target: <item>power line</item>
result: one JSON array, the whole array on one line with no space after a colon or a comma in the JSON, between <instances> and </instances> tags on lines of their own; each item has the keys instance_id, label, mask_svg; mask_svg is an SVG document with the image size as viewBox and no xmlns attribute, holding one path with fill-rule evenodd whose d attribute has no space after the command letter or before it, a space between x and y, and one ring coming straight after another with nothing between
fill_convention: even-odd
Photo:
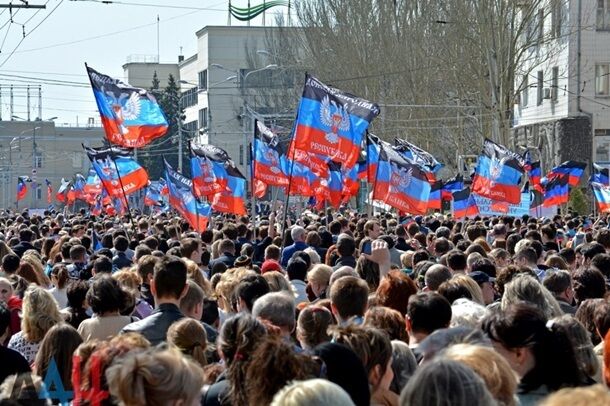
<instances>
[{"instance_id":1,"label":"power line","mask_svg":"<svg viewBox=\"0 0 610 406\"><path fill-rule=\"evenodd\" d=\"M136 6L143 7L167 8L170 9L181 9L201 11L219 11L226 12L228 9L219 9L211 7L204 7L182 6L161 4L141 3L127 2L123 1L101 0L69 0L75 2L87 2L98 3L108 5ZM223 4L222 2L217 5Z\"/></svg>"}]
</instances>

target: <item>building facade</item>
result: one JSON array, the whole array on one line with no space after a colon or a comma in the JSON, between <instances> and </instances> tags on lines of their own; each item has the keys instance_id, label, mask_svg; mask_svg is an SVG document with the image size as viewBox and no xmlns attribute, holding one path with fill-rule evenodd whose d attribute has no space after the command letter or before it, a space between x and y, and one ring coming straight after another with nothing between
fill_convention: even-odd
<instances>
[{"instance_id":1,"label":"building facade","mask_svg":"<svg viewBox=\"0 0 610 406\"><path fill-rule=\"evenodd\" d=\"M514 134L515 147L528 147L540 153L544 171L548 171L551 167L569 159L587 162L596 161L610 161L610 0L565 0L553 5L553 10L540 10L538 19L532 28L533 35L541 38L549 34L556 37L547 43L527 50L534 64L526 67L521 75L515 78L515 87L521 90L519 103L515 108Z\"/></svg>"},{"instance_id":2,"label":"building facade","mask_svg":"<svg viewBox=\"0 0 610 406\"><path fill-rule=\"evenodd\" d=\"M101 146L105 131L100 127L56 127L54 121L1 121L0 126L2 130L0 134L0 203L2 208L16 208L17 181L19 176L29 176L33 181L27 184L28 192L25 198L19 202L18 207L26 207L36 209L44 209L48 207L47 194L45 178L51 182L53 191L52 204L59 205L55 198L55 194L61 183L61 178L72 179L77 172L86 176L90 163L85 153L82 145L89 146Z\"/></svg>"},{"instance_id":3,"label":"building facade","mask_svg":"<svg viewBox=\"0 0 610 406\"><path fill-rule=\"evenodd\" d=\"M179 67L178 63L159 63L157 56L135 55L131 55L127 58L127 62L122 66L124 71L124 80L132 86L150 89L155 71L159 80L159 87L162 89L166 87L168 83L168 78L171 73L177 82L180 79L179 74Z\"/></svg>"}]
</instances>

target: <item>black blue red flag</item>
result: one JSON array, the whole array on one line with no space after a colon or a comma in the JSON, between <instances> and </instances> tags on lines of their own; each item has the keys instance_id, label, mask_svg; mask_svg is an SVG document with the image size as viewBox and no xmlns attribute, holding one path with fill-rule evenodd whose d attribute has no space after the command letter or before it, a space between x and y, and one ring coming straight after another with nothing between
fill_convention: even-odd
<instances>
[{"instance_id":1,"label":"black blue red flag","mask_svg":"<svg viewBox=\"0 0 610 406\"><path fill-rule=\"evenodd\" d=\"M380 146L381 140L376 136L372 134L367 134L366 138L367 154L367 179L370 184L374 183L377 173L377 167L379 162Z\"/></svg>"},{"instance_id":2,"label":"black blue red flag","mask_svg":"<svg viewBox=\"0 0 610 406\"><path fill-rule=\"evenodd\" d=\"M144 89L135 87L109 76L102 74L87 66L87 70L95 98L108 141L117 145L130 148L139 148L148 144L153 140L162 136L167 132L168 122L154 96Z\"/></svg>"},{"instance_id":3,"label":"black blue red flag","mask_svg":"<svg viewBox=\"0 0 610 406\"><path fill-rule=\"evenodd\" d=\"M208 144L197 144L191 143L191 172L193 184L193 190L196 197L207 197L227 190L228 181L227 165L228 166L233 164L227 152L221 148Z\"/></svg>"},{"instance_id":4,"label":"black blue red flag","mask_svg":"<svg viewBox=\"0 0 610 406\"><path fill-rule=\"evenodd\" d=\"M253 147L253 174L254 178L269 186L287 187L290 174L283 173L282 168L288 166L286 152L278 136L274 133L260 121L255 121L255 127Z\"/></svg>"},{"instance_id":5,"label":"black blue red flag","mask_svg":"<svg viewBox=\"0 0 610 406\"><path fill-rule=\"evenodd\" d=\"M575 161L567 161L554 168L547 174L547 179L551 180L552 178L563 175L568 175L568 182L569 186L574 186L578 185L586 167L586 163L579 162Z\"/></svg>"},{"instance_id":6,"label":"black blue red flag","mask_svg":"<svg viewBox=\"0 0 610 406\"><path fill-rule=\"evenodd\" d=\"M147 172L134 159L130 150L119 147L108 147L96 148L84 147L95 171L99 177L102 184L111 198L120 196L122 197L130 194L147 186L149 181Z\"/></svg>"},{"instance_id":7,"label":"black blue red flag","mask_svg":"<svg viewBox=\"0 0 610 406\"><path fill-rule=\"evenodd\" d=\"M161 190L162 186L159 182L151 182L146 189L145 199L144 200L144 204L147 206L155 207L164 205L163 199L161 194Z\"/></svg>"},{"instance_id":8,"label":"black blue red flag","mask_svg":"<svg viewBox=\"0 0 610 406\"><path fill-rule=\"evenodd\" d=\"M610 185L609 168L600 165L594 162L593 167L593 173L591 174L590 181L592 183L598 183L602 185Z\"/></svg>"},{"instance_id":9,"label":"black blue red flag","mask_svg":"<svg viewBox=\"0 0 610 406\"><path fill-rule=\"evenodd\" d=\"M370 123L380 112L379 105L334 88L327 86L314 77L306 75L304 88L298 112L293 138L288 156L308 166L317 174L321 174L319 164L316 160L341 162L344 169L351 169L356 163L360 154L360 148L365 133ZM297 156L294 151L302 151L312 158L301 155Z\"/></svg>"},{"instance_id":10,"label":"black blue red flag","mask_svg":"<svg viewBox=\"0 0 610 406\"><path fill-rule=\"evenodd\" d=\"M442 181L437 181L431 184L431 189L428 201L428 209L436 210L440 210L442 207L442 201L441 194L443 183Z\"/></svg>"},{"instance_id":11,"label":"black blue red flag","mask_svg":"<svg viewBox=\"0 0 610 406\"><path fill-rule=\"evenodd\" d=\"M438 172L444 165L436 160L434 156L428 152L409 142L403 139L395 138L395 149L409 161L419 166L426 171L433 173Z\"/></svg>"},{"instance_id":12,"label":"black blue red flag","mask_svg":"<svg viewBox=\"0 0 610 406\"><path fill-rule=\"evenodd\" d=\"M486 138L484 142L483 150L479 158L472 184L472 193L498 201L502 201L513 204L520 204L521 196L521 189L520 184L524 171L524 162L522 156L511 151L505 147Z\"/></svg>"},{"instance_id":13,"label":"black blue red flag","mask_svg":"<svg viewBox=\"0 0 610 406\"><path fill-rule=\"evenodd\" d=\"M569 188L570 174L558 174L548 179L544 185L544 199L543 206L547 207L559 205L568 202L569 198Z\"/></svg>"},{"instance_id":14,"label":"black blue red flag","mask_svg":"<svg viewBox=\"0 0 610 406\"><path fill-rule=\"evenodd\" d=\"M164 159L165 169L165 178L169 192L169 203L181 216L187 220L193 229L201 233L206 230L210 213L210 206L199 201L193 193L193 187L192 180L175 171Z\"/></svg>"},{"instance_id":15,"label":"black blue red flag","mask_svg":"<svg viewBox=\"0 0 610 406\"><path fill-rule=\"evenodd\" d=\"M456 218L460 218L473 217L479 214L479 209L469 187L466 187L460 191L454 192L453 195L453 216Z\"/></svg>"},{"instance_id":16,"label":"black blue red flag","mask_svg":"<svg viewBox=\"0 0 610 406\"><path fill-rule=\"evenodd\" d=\"M453 193L464 189L464 183L463 176L459 174L449 179L443 183L441 191L441 198L444 200L451 200L453 197Z\"/></svg>"},{"instance_id":17,"label":"black blue red flag","mask_svg":"<svg viewBox=\"0 0 610 406\"><path fill-rule=\"evenodd\" d=\"M93 166L92 165L89 169L86 180L84 188L84 194L88 196L87 201L94 200L96 197L102 193L103 188L102 183Z\"/></svg>"}]
</instances>

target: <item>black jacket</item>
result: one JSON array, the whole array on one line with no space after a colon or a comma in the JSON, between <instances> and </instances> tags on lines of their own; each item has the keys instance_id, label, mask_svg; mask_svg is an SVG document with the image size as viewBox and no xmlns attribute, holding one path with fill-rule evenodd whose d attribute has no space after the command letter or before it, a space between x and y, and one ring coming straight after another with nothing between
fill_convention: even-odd
<instances>
[{"instance_id":1,"label":"black jacket","mask_svg":"<svg viewBox=\"0 0 610 406\"><path fill-rule=\"evenodd\" d=\"M166 335L169 328L174 322L183 318L184 316L176 305L167 303L158 305L160 306L144 319L129 324L122 329L121 333L135 332L143 335L153 346L166 341Z\"/></svg>"},{"instance_id":2,"label":"black jacket","mask_svg":"<svg viewBox=\"0 0 610 406\"><path fill-rule=\"evenodd\" d=\"M209 262L209 269L212 270L215 264L219 262L221 262L225 264L228 268L233 268L234 264L236 258L237 257L225 252L221 256Z\"/></svg>"},{"instance_id":3,"label":"black jacket","mask_svg":"<svg viewBox=\"0 0 610 406\"><path fill-rule=\"evenodd\" d=\"M26 251L32 249L38 252L40 251L34 247L30 242L25 241L21 241L16 245L12 248L13 252L18 256L21 258Z\"/></svg>"}]
</instances>

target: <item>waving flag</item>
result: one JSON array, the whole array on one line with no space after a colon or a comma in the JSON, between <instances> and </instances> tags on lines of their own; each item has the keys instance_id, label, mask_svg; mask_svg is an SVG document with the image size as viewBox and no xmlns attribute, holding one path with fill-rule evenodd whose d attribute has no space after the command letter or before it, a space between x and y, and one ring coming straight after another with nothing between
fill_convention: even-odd
<instances>
[{"instance_id":1,"label":"waving flag","mask_svg":"<svg viewBox=\"0 0 610 406\"><path fill-rule=\"evenodd\" d=\"M479 158L472 185L472 192L478 195L494 200L503 201L514 204L519 204L521 197L521 189L519 186L523 172L524 161L521 156L490 140L486 139L484 143L483 151Z\"/></svg>"},{"instance_id":2,"label":"waving flag","mask_svg":"<svg viewBox=\"0 0 610 406\"><path fill-rule=\"evenodd\" d=\"M418 166L407 161L396 151L381 144L379 162L377 172L377 178L375 184L373 198L381 201L403 212L413 214L424 214L427 210L429 196L431 188L430 184L427 180L426 173Z\"/></svg>"},{"instance_id":3,"label":"waving flag","mask_svg":"<svg viewBox=\"0 0 610 406\"><path fill-rule=\"evenodd\" d=\"M342 164L330 161L328 165L329 167L329 177L327 182L328 188L328 198L330 205L336 208L340 207L343 190L343 177L341 169L341 165Z\"/></svg>"},{"instance_id":4,"label":"waving flag","mask_svg":"<svg viewBox=\"0 0 610 406\"><path fill-rule=\"evenodd\" d=\"M119 80L95 71L87 66L87 71L107 138L111 143L130 148L139 148L148 144L153 140L164 135L168 128L168 122L154 96L144 89L131 86Z\"/></svg>"},{"instance_id":5,"label":"waving flag","mask_svg":"<svg viewBox=\"0 0 610 406\"><path fill-rule=\"evenodd\" d=\"M211 197L211 208L219 212L241 215L246 215L245 199L246 193L246 181L244 177L236 166L227 166L227 190L221 192L216 194Z\"/></svg>"},{"instance_id":6,"label":"waving flag","mask_svg":"<svg viewBox=\"0 0 610 406\"><path fill-rule=\"evenodd\" d=\"M21 200L25 198L27 194L27 184L26 186L27 177L20 177L22 176L18 177L17 186L17 192L16 199L17 201Z\"/></svg>"},{"instance_id":7,"label":"waving flag","mask_svg":"<svg viewBox=\"0 0 610 406\"><path fill-rule=\"evenodd\" d=\"M353 196L356 196L360 187L359 173L360 163L358 163L355 167L349 170L342 172L342 192L343 200L346 201Z\"/></svg>"},{"instance_id":8,"label":"waving flag","mask_svg":"<svg viewBox=\"0 0 610 406\"><path fill-rule=\"evenodd\" d=\"M583 174L586 167L586 163L579 162L575 161L566 161L551 170L547 175L547 179L551 179L557 176L566 175L568 176L568 182L569 186L577 186Z\"/></svg>"},{"instance_id":9,"label":"waving flag","mask_svg":"<svg viewBox=\"0 0 610 406\"><path fill-rule=\"evenodd\" d=\"M453 193L453 217L458 218L472 217L479 214L479 210L477 206L473 195L472 195L469 187L467 187L462 190Z\"/></svg>"},{"instance_id":10,"label":"waving flag","mask_svg":"<svg viewBox=\"0 0 610 406\"><path fill-rule=\"evenodd\" d=\"M542 174L540 161L533 161L532 159L530 150L528 149L524 154L523 158L524 160L524 169L527 171L530 185L533 189L542 190L541 181Z\"/></svg>"},{"instance_id":11,"label":"waving flag","mask_svg":"<svg viewBox=\"0 0 610 406\"><path fill-rule=\"evenodd\" d=\"M52 203L52 186L51 182L47 179L45 179L45 183L47 187L47 203Z\"/></svg>"},{"instance_id":12,"label":"waving flag","mask_svg":"<svg viewBox=\"0 0 610 406\"><path fill-rule=\"evenodd\" d=\"M367 150L367 179L370 184L374 183L376 178L377 173L377 169L379 161L380 147L381 140L376 136L372 134L367 134L366 140Z\"/></svg>"},{"instance_id":13,"label":"waving flag","mask_svg":"<svg viewBox=\"0 0 610 406\"><path fill-rule=\"evenodd\" d=\"M169 192L169 200L170 204L180 215L186 219L193 228L198 232L202 232L206 230L210 213L210 206L199 202L192 192L193 188L192 181L178 172L174 171L168 163L164 159L165 169L165 177Z\"/></svg>"},{"instance_id":14,"label":"waving flag","mask_svg":"<svg viewBox=\"0 0 610 406\"><path fill-rule=\"evenodd\" d=\"M226 151L218 147L207 144L198 145L193 143L191 145L191 172L193 184L193 190L196 197L203 197L212 195L226 190L228 181L228 176L226 166L233 165L229 156Z\"/></svg>"},{"instance_id":15,"label":"waving flag","mask_svg":"<svg viewBox=\"0 0 610 406\"><path fill-rule=\"evenodd\" d=\"M286 160L287 161L282 163L282 171L286 174L292 174L289 193L292 195L311 196L313 192L314 183L317 180L328 178L328 174L323 178L314 174L310 168L296 161ZM327 164L324 165L328 168Z\"/></svg>"},{"instance_id":16,"label":"waving flag","mask_svg":"<svg viewBox=\"0 0 610 406\"><path fill-rule=\"evenodd\" d=\"M357 162L363 137L371 121L379 114L380 110L378 105L326 85L310 75L306 75L305 84L298 112L294 135L288 156L308 166L319 175L319 164L316 160L341 162L345 169L351 169ZM304 155L296 155L294 151L301 151L310 156L310 160Z\"/></svg>"},{"instance_id":17,"label":"waving flag","mask_svg":"<svg viewBox=\"0 0 610 406\"><path fill-rule=\"evenodd\" d=\"M288 185L289 181L289 176L282 171L282 167L285 167L287 158L284 149L280 143L278 137L267 127L261 122L257 120L255 124L254 142L253 144L254 168L253 172L254 178L262 182L267 185L284 187Z\"/></svg>"},{"instance_id":18,"label":"waving flag","mask_svg":"<svg viewBox=\"0 0 610 406\"><path fill-rule=\"evenodd\" d=\"M62 178L60 186L56 194L56 199L60 202L65 203L67 200L67 195L70 189L71 185L71 181Z\"/></svg>"},{"instance_id":19,"label":"waving flag","mask_svg":"<svg viewBox=\"0 0 610 406\"><path fill-rule=\"evenodd\" d=\"M91 197L95 200L95 197L101 194L103 187L100 179L92 165L89 169L88 173L84 187L84 194ZM88 200L92 200L90 197Z\"/></svg>"},{"instance_id":20,"label":"waving flag","mask_svg":"<svg viewBox=\"0 0 610 406\"><path fill-rule=\"evenodd\" d=\"M544 183L544 198L543 207L548 207L567 203L569 199L569 188L570 174L560 174L553 177Z\"/></svg>"},{"instance_id":21,"label":"waving flag","mask_svg":"<svg viewBox=\"0 0 610 406\"><path fill-rule=\"evenodd\" d=\"M591 186L596 202L599 212L604 213L610 213L610 188L606 185L592 181Z\"/></svg>"},{"instance_id":22,"label":"waving flag","mask_svg":"<svg viewBox=\"0 0 610 406\"><path fill-rule=\"evenodd\" d=\"M462 175L457 175L443 183L441 191L441 198L444 200L451 200L453 196L453 193L464 189L464 183Z\"/></svg>"},{"instance_id":23,"label":"waving flag","mask_svg":"<svg viewBox=\"0 0 610 406\"><path fill-rule=\"evenodd\" d=\"M444 165L439 162L428 152L405 140L395 138L395 149L404 157L409 161L419 166L426 171L434 173L438 172Z\"/></svg>"},{"instance_id":24,"label":"waving flag","mask_svg":"<svg viewBox=\"0 0 610 406\"><path fill-rule=\"evenodd\" d=\"M159 182L151 182L147 188L146 187L146 192L144 202L145 206L158 206L163 205L163 202L161 194L161 186Z\"/></svg>"},{"instance_id":25,"label":"waving flag","mask_svg":"<svg viewBox=\"0 0 610 406\"><path fill-rule=\"evenodd\" d=\"M126 196L134 192L147 186L149 181L147 172L134 160L130 151L124 148L119 147L101 148L94 148L84 147L91 162L93 167L110 197Z\"/></svg>"},{"instance_id":26,"label":"waving flag","mask_svg":"<svg viewBox=\"0 0 610 406\"><path fill-rule=\"evenodd\" d=\"M443 185L442 181L437 181L431 184L431 189L428 201L428 209L436 210L440 210L442 207L441 190Z\"/></svg>"},{"instance_id":27,"label":"waving flag","mask_svg":"<svg viewBox=\"0 0 610 406\"><path fill-rule=\"evenodd\" d=\"M598 183L602 185L609 185L610 183L609 168L600 165L594 162L593 167L593 173L591 174L590 181L592 183Z\"/></svg>"},{"instance_id":28,"label":"waving flag","mask_svg":"<svg viewBox=\"0 0 610 406\"><path fill-rule=\"evenodd\" d=\"M74 180L72 189L74 193L75 199L78 199L87 201L87 196L85 193L85 189L86 181L85 177L81 174L77 173ZM90 201L93 202L93 199Z\"/></svg>"},{"instance_id":29,"label":"waving flag","mask_svg":"<svg viewBox=\"0 0 610 406\"><path fill-rule=\"evenodd\" d=\"M167 196L169 193L169 191L165 178L160 178L159 180L160 188L160 192L162 196Z\"/></svg>"}]
</instances>

